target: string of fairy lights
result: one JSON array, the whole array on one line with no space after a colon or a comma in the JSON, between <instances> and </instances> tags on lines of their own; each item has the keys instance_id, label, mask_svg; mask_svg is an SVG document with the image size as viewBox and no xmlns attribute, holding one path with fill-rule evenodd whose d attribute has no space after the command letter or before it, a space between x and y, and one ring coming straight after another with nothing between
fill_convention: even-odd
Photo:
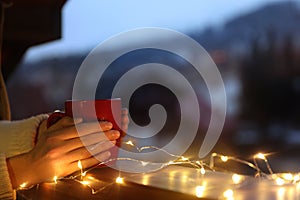
<instances>
[{"instance_id":1,"label":"string of fairy lights","mask_svg":"<svg viewBox=\"0 0 300 200\"><path fill-rule=\"evenodd\" d=\"M155 146L144 146L140 147L135 144L130 140L123 143L134 148L139 152L142 152L146 150L158 150L162 151L168 155L174 157L174 159L168 162L163 164L158 168L155 169L155 171L159 170L171 165L189 165L197 170L197 172L204 176L208 170L215 171L215 160L218 159L225 164L229 161L233 161L247 166L256 171L255 177L266 178L274 182L276 185L281 186L287 184L296 184L300 182L300 173L292 174L294 173L282 173L278 174L274 173L269 162L267 158L267 154L258 153L253 156L253 162L252 162L235 157L221 154L217 153L212 153L210 156L209 163L207 163L202 160L191 160L186 157L173 154L165 150ZM88 174L87 173L95 168L100 165L104 165L110 163L114 161L127 161L134 162L138 163L143 166L146 166L153 163L131 158L117 157L104 161L93 167L86 170L83 169L82 165L80 160L78 160L78 165L79 173L75 175L66 177L61 177L53 176L53 183L57 184L58 182L66 180L72 180L90 188L92 194L95 194L114 184L124 184L125 181L123 177L120 176L116 177L114 181L102 187L98 188L93 188L93 183L101 181ZM237 184L241 181L243 176L235 173L233 173L232 178L233 182ZM26 190L31 188L35 186L28 186L26 182L19 186L18 190ZM224 192L224 197L229 196L234 192L229 190ZM267 170L268 171L264 172L259 164L261 160L264 165ZM200 188L195 188L198 189L200 193L203 190Z\"/></svg>"}]
</instances>

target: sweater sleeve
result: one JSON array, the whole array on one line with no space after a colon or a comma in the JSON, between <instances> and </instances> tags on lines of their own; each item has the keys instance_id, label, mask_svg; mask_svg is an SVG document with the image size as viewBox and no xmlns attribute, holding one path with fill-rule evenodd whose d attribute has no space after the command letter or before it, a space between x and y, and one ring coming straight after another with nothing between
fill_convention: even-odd
<instances>
[{"instance_id":1,"label":"sweater sleeve","mask_svg":"<svg viewBox=\"0 0 300 200\"><path fill-rule=\"evenodd\" d=\"M0 186L0 199L7 200L12 200L16 199L16 194L15 190L13 190L10 179L8 171L6 162L6 158L4 154L2 153L0 153L0 181L1 179Z\"/></svg>"},{"instance_id":2,"label":"sweater sleeve","mask_svg":"<svg viewBox=\"0 0 300 200\"><path fill-rule=\"evenodd\" d=\"M47 119L48 115L40 115L23 120L15 121L0 121L0 199L11 200L16 199L16 194L15 190L13 190L12 186L7 167L6 159L10 157L30 151L33 147L36 135L37 129L39 125L43 120Z\"/></svg>"},{"instance_id":3,"label":"sweater sleeve","mask_svg":"<svg viewBox=\"0 0 300 200\"><path fill-rule=\"evenodd\" d=\"M0 152L5 154L7 158L10 157L20 154L25 153L29 151L33 148L34 142L36 135L37 129L39 125L43 120L47 119L48 115L44 114L43 114L41 115L40 115L23 120L15 121L0 121Z\"/></svg>"}]
</instances>

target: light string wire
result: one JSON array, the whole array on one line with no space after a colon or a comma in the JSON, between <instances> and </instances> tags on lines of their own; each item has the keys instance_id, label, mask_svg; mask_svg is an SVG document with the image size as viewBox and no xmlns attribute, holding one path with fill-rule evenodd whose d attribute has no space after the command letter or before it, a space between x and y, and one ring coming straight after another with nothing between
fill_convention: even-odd
<instances>
[{"instance_id":1,"label":"light string wire","mask_svg":"<svg viewBox=\"0 0 300 200\"><path fill-rule=\"evenodd\" d=\"M300 174L285 173L279 174L275 174L272 169L270 164L267 158L267 154L260 153L253 155L253 163L236 157L223 155L218 153L212 153L208 164L201 160L190 160L189 158L179 155L173 154L163 149L156 146L144 146L140 147L135 144L130 140L122 143L135 148L138 152L142 152L146 150L159 150L163 152L167 155L175 158L175 159L163 164L159 167L153 170L149 170L148 173L160 170L168 166L173 165L189 165L195 169L199 172L204 176L207 169L211 171L215 171L215 159L218 158L223 162L232 161L245 165L256 171L255 177L266 178L274 181L278 185L291 184L299 183L300 179ZM113 158L104 161L99 163L99 164L84 171L81 164L81 160L78 160L78 166L80 173L73 175L65 177L59 177L55 176L52 181L55 183L61 182L65 180L71 180L81 184L90 188L92 194L95 194L104 190L110 186L114 184L123 184L124 182L123 178L119 176L115 178L116 180L101 187L97 189L92 185L97 182L101 182L101 181L89 175L87 177L87 173L101 165L106 165L109 163L116 161L125 161L136 162L144 166L151 164L155 164L155 162L149 162L132 158L121 157ZM22 183L18 189L19 190L26 190L30 189L35 186L27 186L26 183ZM259 165L258 160L263 161L263 162L267 169L267 172L264 172ZM241 175L233 174L233 178Z\"/></svg>"}]
</instances>

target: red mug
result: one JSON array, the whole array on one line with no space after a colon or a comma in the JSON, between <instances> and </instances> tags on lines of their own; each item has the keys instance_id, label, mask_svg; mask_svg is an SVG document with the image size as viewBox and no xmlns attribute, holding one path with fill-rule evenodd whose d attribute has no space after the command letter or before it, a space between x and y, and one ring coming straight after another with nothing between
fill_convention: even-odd
<instances>
[{"instance_id":1,"label":"red mug","mask_svg":"<svg viewBox=\"0 0 300 200\"><path fill-rule=\"evenodd\" d=\"M55 112L50 115L47 121L47 126L48 128L59 120L63 117L68 116L74 118L82 118L83 122L102 121L108 121L112 123L113 127L112 129L120 131L121 137L123 134L121 128L121 112L122 108L121 103L121 98L116 98L112 99L108 99L88 100L67 100L65 103L65 112ZM116 158L118 154L118 149L119 148L115 147L111 149L110 148L111 158ZM120 146L121 138L117 140L117 146Z\"/></svg>"}]
</instances>

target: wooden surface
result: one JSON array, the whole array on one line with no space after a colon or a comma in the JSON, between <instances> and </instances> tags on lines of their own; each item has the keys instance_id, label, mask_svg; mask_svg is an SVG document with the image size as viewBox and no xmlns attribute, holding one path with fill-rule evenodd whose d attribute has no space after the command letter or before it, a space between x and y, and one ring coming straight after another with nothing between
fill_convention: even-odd
<instances>
[{"instance_id":1,"label":"wooden surface","mask_svg":"<svg viewBox=\"0 0 300 200\"><path fill-rule=\"evenodd\" d=\"M280 186L276 185L275 181L271 181L267 179L262 179L246 176L242 176L241 182L237 184L232 179L232 174L228 173L215 172L209 171L203 176L196 169L177 166L170 166L153 173L142 173L138 174L130 173L120 173L119 171L109 168L99 168L92 171L85 177L92 176L95 178L91 183L98 192L93 195L90 188L72 180L62 181L56 183L48 183L42 184L30 190L23 190L18 192L20 199L41 199L45 200L56 199L109 199L111 200L118 199L174 199L178 200L182 199L186 200L195 199L231 199L224 196L224 191L231 190L232 194L232 199L237 200L249 200L258 199L271 200L275 199L282 200L289 200L300 199L300 188L295 184L288 184ZM124 177L124 184L119 184L114 181L119 176ZM196 189L200 187L201 191Z\"/></svg>"},{"instance_id":2,"label":"wooden surface","mask_svg":"<svg viewBox=\"0 0 300 200\"><path fill-rule=\"evenodd\" d=\"M129 180L131 177L139 174L131 174L121 173L118 171L107 167L93 170L91 174L87 174L87 176L91 175L95 178L100 180L95 181L95 188L100 190L96 194L92 194L92 192L90 188L72 180L60 181L57 184L53 183L45 183L33 188L29 190L22 190L18 191L18 199L25 200L31 199L33 200L38 199L49 200L58 199L56 200L77 199L87 199L91 200L98 199L104 200L123 199L183 199L200 199L193 195L184 194L179 192L166 190L154 187L150 187L132 182L126 180L126 176ZM115 179L119 176L125 177L125 181L124 184L119 184L115 183Z\"/></svg>"}]
</instances>

